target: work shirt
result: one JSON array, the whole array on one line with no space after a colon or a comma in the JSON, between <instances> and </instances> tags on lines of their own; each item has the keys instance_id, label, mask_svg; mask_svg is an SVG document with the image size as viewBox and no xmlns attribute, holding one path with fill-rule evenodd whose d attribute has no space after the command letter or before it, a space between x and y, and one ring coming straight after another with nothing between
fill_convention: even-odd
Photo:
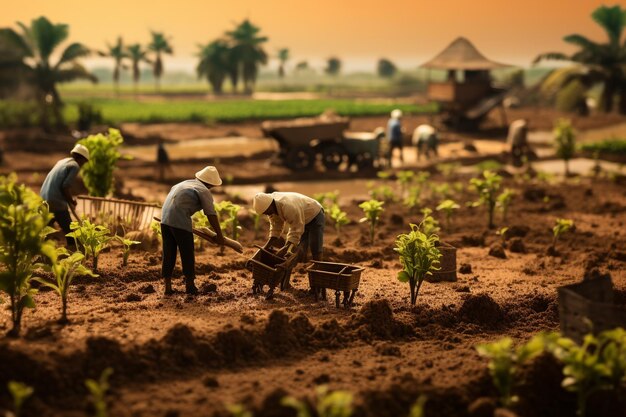
<instances>
[{"instance_id":1,"label":"work shirt","mask_svg":"<svg viewBox=\"0 0 626 417\"><path fill-rule=\"evenodd\" d=\"M401 123L400 119L391 118L388 123L387 130L387 136L391 144L397 145L398 144L402 144L402 130Z\"/></svg>"},{"instance_id":2,"label":"work shirt","mask_svg":"<svg viewBox=\"0 0 626 417\"><path fill-rule=\"evenodd\" d=\"M173 186L167 196L162 208L162 224L172 227L192 232L192 223L191 216L195 213L202 210L206 216L215 215L214 201L210 190L200 181L196 179L190 179L182 182Z\"/></svg>"},{"instance_id":3,"label":"work shirt","mask_svg":"<svg viewBox=\"0 0 626 417\"><path fill-rule=\"evenodd\" d=\"M270 237L280 237L284 230L285 226L289 227L286 240L296 245L299 244L300 240L305 228L306 224L313 220L320 212L322 207L317 201L307 196L298 193L290 192L275 192L271 194L276 204L277 214L269 216L270 222Z\"/></svg>"},{"instance_id":4,"label":"work shirt","mask_svg":"<svg viewBox=\"0 0 626 417\"><path fill-rule=\"evenodd\" d=\"M436 131L434 127L430 125L426 124L419 125L414 131L412 138L412 145L416 146L421 143L428 143L428 140L434 135L436 135Z\"/></svg>"},{"instance_id":5,"label":"work shirt","mask_svg":"<svg viewBox=\"0 0 626 417\"><path fill-rule=\"evenodd\" d=\"M71 157L67 157L57 162L45 178L41 188L40 195L48 204L51 212L58 212L68 210L68 202L63 193L63 189L71 186L80 170L80 165Z\"/></svg>"}]
</instances>

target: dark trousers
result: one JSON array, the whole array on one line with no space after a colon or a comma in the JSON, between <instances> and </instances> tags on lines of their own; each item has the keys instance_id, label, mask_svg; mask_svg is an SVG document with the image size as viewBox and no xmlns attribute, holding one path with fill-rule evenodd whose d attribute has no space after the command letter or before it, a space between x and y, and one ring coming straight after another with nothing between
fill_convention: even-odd
<instances>
[{"instance_id":1,"label":"dark trousers","mask_svg":"<svg viewBox=\"0 0 626 417\"><path fill-rule=\"evenodd\" d=\"M65 236L71 232L70 225L72 221L70 215L69 210L65 210L63 211L55 211L51 214L55 217L50 221L49 226L53 226L55 222L60 226ZM67 247L76 247L76 242L74 238L66 236Z\"/></svg>"},{"instance_id":2,"label":"dark trousers","mask_svg":"<svg viewBox=\"0 0 626 417\"><path fill-rule=\"evenodd\" d=\"M403 146L402 142L390 142L388 155L389 165L391 168L391 163L394 149L399 149L400 153L400 159L402 163L403 161Z\"/></svg>"},{"instance_id":3,"label":"dark trousers","mask_svg":"<svg viewBox=\"0 0 626 417\"><path fill-rule=\"evenodd\" d=\"M323 253L323 242L325 222L325 216L324 211L322 208L319 214L306 225L303 234L302 233L300 244L303 250L303 256L306 257L306 254L309 248L314 259L320 260Z\"/></svg>"},{"instance_id":4,"label":"dark trousers","mask_svg":"<svg viewBox=\"0 0 626 417\"><path fill-rule=\"evenodd\" d=\"M186 279L186 284L188 287L194 285L195 275L195 255L194 240L192 232L162 224L161 223L162 239L162 250L163 254L162 263L162 277L171 279L173 272L176 261L177 249L180 253L183 273Z\"/></svg>"}]
</instances>

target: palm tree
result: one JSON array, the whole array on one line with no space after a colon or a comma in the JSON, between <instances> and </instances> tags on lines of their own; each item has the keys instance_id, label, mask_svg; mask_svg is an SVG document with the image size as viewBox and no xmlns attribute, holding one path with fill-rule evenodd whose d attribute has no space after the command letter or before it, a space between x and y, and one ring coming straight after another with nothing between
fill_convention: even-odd
<instances>
[{"instance_id":1,"label":"palm tree","mask_svg":"<svg viewBox=\"0 0 626 417\"><path fill-rule=\"evenodd\" d=\"M65 24L53 24L45 17L40 17L32 20L30 26L18 21L19 31L9 28L0 28L0 43L11 52L11 57L5 56L10 61L4 61L3 67L9 70L15 70L15 74L22 74L24 80L34 88L37 101L40 107L41 115L40 122L44 128L49 129L48 111L51 107L57 126L63 126L63 120L61 109L63 104L57 89L57 84L82 79L87 79L93 82L97 82L97 78L76 61L90 54L90 50L81 43L71 43L58 54L56 52L59 46L69 37L69 27ZM54 63L50 63L52 55L58 56Z\"/></svg>"},{"instance_id":2,"label":"palm tree","mask_svg":"<svg viewBox=\"0 0 626 417\"><path fill-rule=\"evenodd\" d=\"M551 81L562 88L572 82L577 81L588 89L600 83L603 87L601 102L604 112L612 112L615 96L620 95L619 112L626 115L626 41L621 42L622 34L626 25L626 10L618 6L609 7L600 5L591 15L593 19L608 34L608 42L604 43L595 42L582 35L574 34L565 37L564 41L578 46L579 50L571 55L555 52L541 54L535 60L535 64L543 59L569 61L575 63L574 67L557 70Z\"/></svg>"},{"instance_id":3,"label":"palm tree","mask_svg":"<svg viewBox=\"0 0 626 417\"><path fill-rule=\"evenodd\" d=\"M212 88L215 94L219 95L224 91L222 87L227 75L229 74L230 66L229 60L230 48L227 42L222 39L218 39L204 46L200 46L200 50L198 54L200 61L197 66L196 71L199 78L206 77Z\"/></svg>"},{"instance_id":4,"label":"palm tree","mask_svg":"<svg viewBox=\"0 0 626 417\"><path fill-rule=\"evenodd\" d=\"M155 80L155 86L158 91L160 87L160 79L163 73L162 54L173 54L173 50L168 40L162 32L155 32L151 32L152 40L148 47L149 50L155 53L155 57L153 65L153 72Z\"/></svg>"},{"instance_id":5,"label":"palm tree","mask_svg":"<svg viewBox=\"0 0 626 417\"><path fill-rule=\"evenodd\" d=\"M130 59L132 63L132 74L134 85L135 94L137 93L138 85L141 76L140 65L141 62L150 63L152 62L147 58L148 50L143 48L143 46L137 43L128 46L127 51Z\"/></svg>"},{"instance_id":6,"label":"palm tree","mask_svg":"<svg viewBox=\"0 0 626 417\"><path fill-rule=\"evenodd\" d=\"M102 52L97 53L101 56L113 58L114 60L113 82L116 93L120 92L119 91L119 82L121 70L126 68L123 63L123 60L129 57L129 56L125 49L124 49L122 37L118 37L117 43L113 45L107 44L107 50Z\"/></svg>"},{"instance_id":7,"label":"palm tree","mask_svg":"<svg viewBox=\"0 0 626 417\"><path fill-rule=\"evenodd\" d=\"M342 64L340 59L336 57L330 57L327 61L327 65L325 69L324 70L328 75L335 76L339 74L341 70L341 66Z\"/></svg>"},{"instance_id":8,"label":"palm tree","mask_svg":"<svg viewBox=\"0 0 626 417\"><path fill-rule=\"evenodd\" d=\"M289 49L285 48L281 48L278 52L277 56L280 63L279 65L278 74L281 79L285 76L285 65L287 61L288 61L290 57L290 53Z\"/></svg>"},{"instance_id":9,"label":"palm tree","mask_svg":"<svg viewBox=\"0 0 626 417\"><path fill-rule=\"evenodd\" d=\"M268 37L259 35L260 28L254 25L247 18L233 30L226 33L233 43L232 50L237 67L241 70L241 74L244 84L244 91L249 94L252 92L257 77L259 64L267 64L267 53L262 49L262 44L268 41Z\"/></svg>"}]
</instances>

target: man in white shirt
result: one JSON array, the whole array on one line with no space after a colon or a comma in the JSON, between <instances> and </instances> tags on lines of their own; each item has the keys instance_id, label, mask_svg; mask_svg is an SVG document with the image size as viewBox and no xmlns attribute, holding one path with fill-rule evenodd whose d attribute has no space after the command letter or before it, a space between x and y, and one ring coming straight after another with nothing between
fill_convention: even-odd
<instances>
[{"instance_id":1,"label":"man in white shirt","mask_svg":"<svg viewBox=\"0 0 626 417\"><path fill-rule=\"evenodd\" d=\"M315 200L302 194L291 192L275 192L270 194L266 193L258 193L253 199L253 208L258 213L268 215L270 220L269 239L264 246L267 250L278 245L284 228L288 229L285 244L276 254L289 257L302 250L302 254L306 255L309 246L313 260L322 260L325 217L323 207Z\"/></svg>"}]
</instances>

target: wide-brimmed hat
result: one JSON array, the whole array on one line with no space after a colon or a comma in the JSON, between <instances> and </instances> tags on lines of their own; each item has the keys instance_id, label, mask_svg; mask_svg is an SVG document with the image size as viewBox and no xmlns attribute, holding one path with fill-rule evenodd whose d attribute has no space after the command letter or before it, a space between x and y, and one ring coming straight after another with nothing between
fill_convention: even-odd
<instances>
[{"instance_id":1,"label":"wide-brimmed hat","mask_svg":"<svg viewBox=\"0 0 626 417\"><path fill-rule=\"evenodd\" d=\"M273 201L273 197L269 194L265 193L257 193L254 198L253 203L253 207L256 213L260 214L264 214L267 209L269 208Z\"/></svg>"},{"instance_id":2,"label":"wide-brimmed hat","mask_svg":"<svg viewBox=\"0 0 626 417\"><path fill-rule=\"evenodd\" d=\"M218 186L222 184L222 181L219 174L217 170L214 166L208 166L197 172L196 171L195 177L199 180L210 185L214 186Z\"/></svg>"},{"instance_id":3,"label":"wide-brimmed hat","mask_svg":"<svg viewBox=\"0 0 626 417\"><path fill-rule=\"evenodd\" d=\"M76 144L70 153L79 155L83 157L84 157L88 162L90 158L90 154L88 148L81 144Z\"/></svg>"},{"instance_id":4,"label":"wide-brimmed hat","mask_svg":"<svg viewBox=\"0 0 626 417\"><path fill-rule=\"evenodd\" d=\"M396 119L398 119L402 117L403 115L402 111L399 109L394 109L391 113L391 118Z\"/></svg>"}]
</instances>

